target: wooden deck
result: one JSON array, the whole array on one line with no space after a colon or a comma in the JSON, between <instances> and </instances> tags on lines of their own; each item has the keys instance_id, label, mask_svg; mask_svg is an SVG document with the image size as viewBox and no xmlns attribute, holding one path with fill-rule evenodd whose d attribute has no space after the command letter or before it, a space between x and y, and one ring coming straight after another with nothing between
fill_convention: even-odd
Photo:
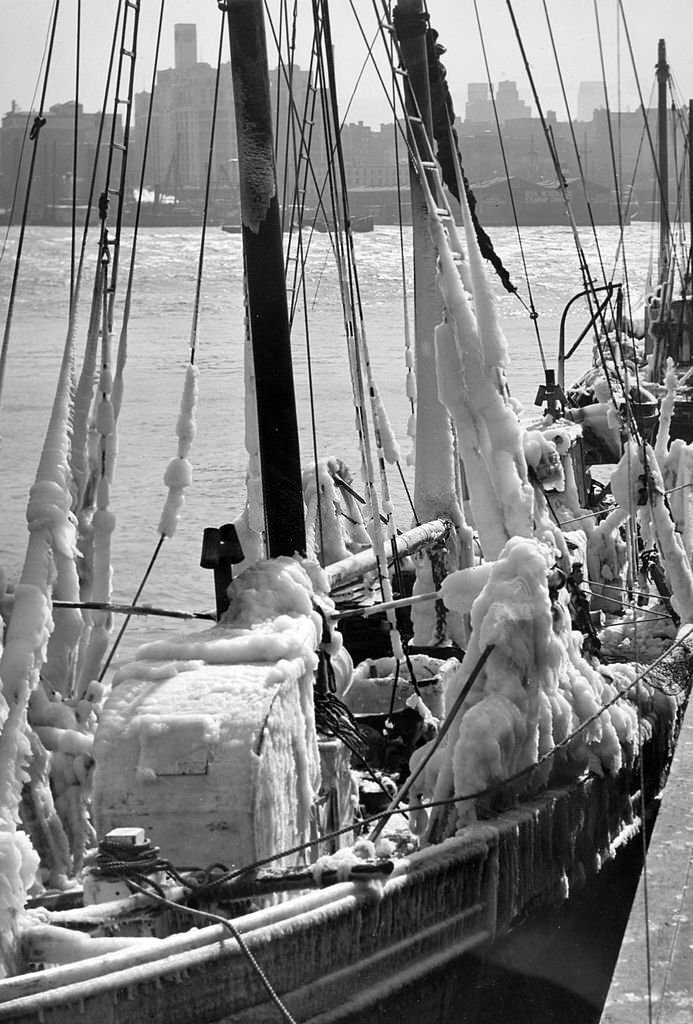
<instances>
[{"instance_id":1,"label":"wooden deck","mask_svg":"<svg viewBox=\"0 0 693 1024\"><path fill-rule=\"evenodd\" d=\"M693 1019L693 702L690 703L682 726L668 782L650 842L647 859L647 882L641 877L600 1024L689 1024ZM647 919L645 911L645 887L647 891ZM649 931L649 970L647 943Z\"/></svg>"}]
</instances>

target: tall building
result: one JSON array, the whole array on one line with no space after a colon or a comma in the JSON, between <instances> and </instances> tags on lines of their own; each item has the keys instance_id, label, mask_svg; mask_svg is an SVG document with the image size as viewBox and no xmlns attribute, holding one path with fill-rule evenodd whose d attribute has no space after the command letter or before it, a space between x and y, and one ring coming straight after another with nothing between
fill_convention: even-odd
<instances>
[{"instance_id":1,"label":"tall building","mask_svg":"<svg viewBox=\"0 0 693 1024\"><path fill-rule=\"evenodd\" d=\"M199 200L206 181L217 69L197 59L196 25L179 23L175 27L175 67L158 72L154 97L145 179L145 185L159 195L183 199ZM228 63L221 66L211 182L213 197L238 204L238 167L231 70ZM276 70L270 71L270 93L272 97L280 96L280 112L274 123L280 129L275 149L282 154L287 143L288 103L284 75ZM308 73L295 66L292 70L292 104L297 118L303 112L308 84ZM151 94L144 92L135 96L136 136L140 162ZM297 128L289 140L289 151L300 152L302 144ZM316 128L313 132L313 152L321 152L324 159L324 142L320 139ZM282 157L277 162L280 173L285 163Z\"/></svg>"},{"instance_id":2,"label":"tall building","mask_svg":"<svg viewBox=\"0 0 693 1024\"><path fill-rule=\"evenodd\" d=\"M487 83L468 83L467 92L468 97L465 106L465 120L473 122L493 122L493 108L490 89Z\"/></svg>"},{"instance_id":3,"label":"tall building","mask_svg":"<svg viewBox=\"0 0 693 1024\"><path fill-rule=\"evenodd\" d=\"M182 199L186 189L199 191L205 186L217 69L197 60L196 24L176 24L174 30L175 52L175 68L158 71L154 98L145 179L145 184L156 192ZM233 173L232 167L236 154L232 115L232 92L230 68L227 63L221 70L217 119L215 131L215 150L212 180L214 184L230 183ZM145 92L137 94L135 101L135 119L137 146L140 159L151 94Z\"/></svg>"},{"instance_id":4,"label":"tall building","mask_svg":"<svg viewBox=\"0 0 693 1024\"><path fill-rule=\"evenodd\" d=\"M174 26L175 69L181 71L187 71L193 68L197 63L197 48L196 25L179 23Z\"/></svg>"},{"instance_id":5,"label":"tall building","mask_svg":"<svg viewBox=\"0 0 693 1024\"><path fill-rule=\"evenodd\" d=\"M586 82L580 82L578 90L577 117L578 121L591 121L596 110L605 110L604 87L602 82L588 81Z\"/></svg>"},{"instance_id":6,"label":"tall building","mask_svg":"<svg viewBox=\"0 0 693 1024\"><path fill-rule=\"evenodd\" d=\"M507 121L531 117L531 108L519 96L516 83L512 81L504 80L498 83L495 96L495 106L499 121L503 124ZM465 120L469 122L486 123L495 123L494 107L490 87L485 83L468 83L468 97L465 107Z\"/></svg>"},{"instance_id":7,"label":"tall building","mask_svg":"<svg viewBox=\"0 0 693 1024\"><path fill-rule=\"evenodd\" d=\"M500 124L508 121L531 117L531 107L520 99L516 83L508 80L498 82L496 93L496 107Z\"/></svg>"}]
</instances>

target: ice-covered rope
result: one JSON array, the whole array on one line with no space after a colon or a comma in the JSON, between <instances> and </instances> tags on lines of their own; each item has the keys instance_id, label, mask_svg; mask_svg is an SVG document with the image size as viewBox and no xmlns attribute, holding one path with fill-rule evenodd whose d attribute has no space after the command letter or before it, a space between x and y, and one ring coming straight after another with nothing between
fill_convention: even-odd
<instances>
[{"instance_id":1,"label":"ice-covered rope","mask_svg":"<svg viewBox=\"0 0 693 1024\"><path fill-rule=\"evenodd\" d=\"M459 496L459 482L454 433L448 412L440 399L436 377L436 361L428 339L434 328L434 318L439 315L435 299L423 302L428 314L417 318L417 328L424 331L425 339L416 343L416 380L417 424L410 415L410 427L415 426L416 461L417 467L414 508L417 521L443 515L450 518L455 527L454 543L449 550L432 553L429 558L416 561L417 577L414 587L415 593L437 585L449 570L472 561L472 534L466 524ZM457 229L435 167L433 148L426 131L412 83L406 77L408 103L396 81L392 84L399 97L408 129L408 148L412 163L418 176L427 208L431 216L438 216L442 207L447 216L447 232L432 240L435 247L443 244L462 260L462 248ZM464 624L449 620L443 606L439 604L434 613L417 611L413 616L415 643L439 643L446 632L459 642L464 642ZM392 33L388 49L392 61L395 48L401 65L404 61L397 42L396 33ZM436 199L432 194L428 174L436 183ZM429 266L424 273L432 271L432 255L429 248ZM384 10L384 23L389 23L389 13ZM410 351L407 362L415 362Z\"/></svg>"},{"instance_id":2,"label":"ice-covered rope","mask_svg":"<svg viewBox=\"0 0 693 1024\"><path fill-rule=\"evenodd\" d=\"M474 9L480 43L491 100L496 128L496 135L499 145L513 214L513 218L528 296L529 306L528 310L534 329L542 367L546 370L547 362L538 321L539 317L534 302L529 272L526 259L525 249L520 228L513 185L495 97L488 59L484 33L482 28L478 6L478 0L473 0ZM457 155L457 147L451 147L455 155L455 175L461 178L461 169ZM515 293L526 308L528 308L517 291Z\"/></svg>"},{"instance_id":3,"label":"ice-covered rope","mask_svg":"<svg viewBox=\"0 0 693 1024\"><path fill-rule=\"evenodd\" d=\"M252 951L247 944L244 937L235 924L230 918L197 908L189 907L169 899L152 890L151 884L145 887L131 879L127 882L132 888L158 903L183 914L188 914L200 919L220 924L225 929L232 935L251 967L258 977L283 1019L291 1024L298 1024L275 990L265 972Z\"/></svg>"},{"instance_id":4,"label":"ice-covered rope","mask_svg":"<svg viewBox=\"0 0 693 1024\"><path fill-rule=\"evenodd\" d=\"M393 125L394 150L397 185L399 256L402 292L404 356L405 368L405 391L409 406L409 415L407 423L407 435L410 440L411 447L407 457L407 463L413 466L415 462L416 412L417 394L415 356L410 318L406 265L404 248L403 215L401 192L399 152L399 129L396 116ZM396 108L396 94L393 75L391 106L394 112ZM392 62L394 50L392 36L390 42L390 59Z\"/></svg>"},{"instance_id":5,"label":"ice-covered rope","mask_svg":"<svg viewBox=\"0 0 693 1024\"><path fill-rule=\"evenodd\" d=\"M25 832L17 828L22 787L27 778L26 769L31 756L27 728L27 714L30 698L40 685L40 676L53 626L51 611L51 594L57 565L65 591L79 595L75 573L70 574L69 565L74 569L75 525L70 510L70 474L68 460L71 397L70 390L74 353L70 332L64 350L54 402L35 481L30 491L27 513L29 540L22 574L14 595L14 603L0 665L0 931L7 939L13 934L16 919L23 909L27 891L34 880L38 859ZM0 974L6 974L10 965L3 960L12 954L4 942L0 944ZM68 864L64 863L57 868L67 874Z\"/></svg>"},{"instance_id":6,"label":"ice-covered rope","mask_svg":"<svg viewBox=\"0 0 693 1024\"><path fill-rule=\"evenodd\" d=\"M75 44L75 76L73 122L72 169L72 203L71 226L70 271L69 322L74 323L75 305L77 296L76 277L77 202L78 168L79 140L80 82L81 33L82 29L82 9L81 0L77 0L76 9Z\"/></svg>"},{"instance_id":7,"label":"ice-covered rope","mask_svg":"<svg viewBox=\"0 0 693 1024\"><path fill-rule=\"evenodd\" d=\"M93 552L93 577L89 595L92 600L106 604L110 603L112 582L111 539L116 520L110 508L110 500L117 449L117 432L115 414L112 401L112 354L113 336L108 327L108 294L106 286L108 278L108 261L104 258L100 263L103 276L100 371L94 410L93 439L95 462L94 484L95 490L95 510L91 521ZM91 681L98 678L100 666L107 649L111 626L111 615L104 611L91 611L88 618L89 628L83 655L81 659L77 689L79 697L85 693Z\"/></svg>"},{"instance_id":8,"label":"ice-covered rope","mask_svg":"<svg viewBox=\"0 0 693 1024\"><path fill-rule=\"evenodd\" d=\"M193 468L189 458L196 431L196 414L199 391L199 370L195 360L197 348L201 288L203 275L207 222L217 116L225 17L222 11L210 129L202 224L189 348L189 361L186 369L176 429L178 441L177 454L169 463L164 474L164 482L168 490L158 527L159 538L131 604L136 607L166 538L172 538L175 534L185 501L185 492L192 482ZM122 623L111 648L101 668L99 679L103 679L128 627L132 613L129 612ZM152 82L156 75L164 7L162 0ZM133 276L135 248L133 243L126 307L128 311ZM127 351L127 331L124 324L118 356L119 370L121 365L121 347L124 357ZM147 130L148 134L153 102L153 91L148 114ZM140 197L144 182L145 149L140 187ZM123 379L119 373L118 382Z\"/></svg>"},{"instance_id":9,"label":"ice-covered rope","mask_svg":"<svg viewBox=\"0 0 693 1024\"><path fill-rule=\"evenodd\" d=\"M431 229L439 254L439 280L448 320L436 330L439 385L443 399L457 423L457 435L467 467L472 508L486 558L494 558L511 535L531 536L533 493L528 480L519 424L506 399L503 370L508 361L507 350L497 320L494 306L463 197L462 204L469 257L467 273L474 292L475 313L471 307L460 273L447 244L443 224L435 213L430 216Z\"/></svg>"},{"instance_id":10,"label":"ice-covered rope","mask_svg":"<svg viewBox=\"0 0 693 1024\"><path fill-rule=\"evenodd\" d=\"M368 426L365 369L368 357L363 336L363 324L357 313L359 302L353 239L347 232L348 252L344 252L342 233L338 231L335 240L335 253L342 306L344 315L348 357L355 411L357 433L362 462L362 471L371 518L372 540L377 562L378 580L384 599L389 600L392 596L387 564L384 535L380 518L380 508L375 481L374 463ZM324 80L330 80L331 87L328 91L330 104L325 128L339 125L334 84L334 69L330 56L330 28L328 11L324 7L320 10L327 54L327 72L326 76L322 52L318 61ZM348 202L341 145L338 138L334 143L340 174L340 201L345 221L348 221Z\"/></svg>"},{"instance_id":11,"label":"ice-covered rope","mask_svg":"<svg viewBox=\"0 0 693 1024\"><path fill-rule=\"evenodd\" d=\"M378 464L383 507L387 522L386 531L391 547L396 534L394 515L386 466L386 462L400 464L400 453L391 426L374 380L361 300L353 236L347 228L350 314L354 324L356 367L364 369L370 401L374 440ZM379 565L383 567L387 566L387 555L377 502L373 488L371 496L373 543ZM390 626L390 635L393 653L397 661L406 657L402 645L394 609L388 609L386 613ZM348 198L346 190L341 148L338 143L337 150L341 174L341 199L345 215L345 223L349 224ZM392 587L389 575L385 569L379 574L383 600L386 604L392 600ZM373 470L369 439L366 431L364 457L367 479L373 481ZM325 7L325 26L330 82L334 88L332 63L330 57L330 29L329 16ZM364 385L360 384L361 398Z\"/></svg>"}]
</instances>

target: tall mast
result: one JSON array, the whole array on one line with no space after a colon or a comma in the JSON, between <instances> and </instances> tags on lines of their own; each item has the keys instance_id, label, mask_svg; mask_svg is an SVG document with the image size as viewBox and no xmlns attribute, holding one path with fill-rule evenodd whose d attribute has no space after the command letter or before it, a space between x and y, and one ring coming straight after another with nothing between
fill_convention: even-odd
<instances>
[{"instance_id":1,"label":"tall mast","mask_svg":"<svg viewBox=\"0 0 693 1024\"><path fill-rule=\"evenodd\" d=\"M689 99L688 124L688 150L689 192L689 218L690 224L689 239L690 237L688 272L690 286L693 287L693 147L693 99Z\"/></svg>"},{"instance_id":2,"label":"tall mast","mask_svg":"<svg viewBox=\"0 0 693 1024\"><path fill-rule=\"evenodd\" d=\"M249 326L255 373L259 448L264 501L267 551L270 557L305 552L305 529L300 457L285 282L284 258L274 158L268 63L262 0L225 0L228 21L240 181L241 213Z\"/></svg>"},{"instance_id":3,"label":"tall mast","mask_svg":"<svg viewBox=\"0 0 693 1024\"><path fill-rule=\"evenodd\" d=\"M413 259L415 300L414 309L417 392L416 465L414 503L417 515L421 521L435 518L442 510L431 505L431 495L438 493L430 476L435 470L435 463L423 447L427 438L448 437L448 414L438 397L434 344L434 329L442 315L442 302L436 279L436 254L430 232L425 194L415 166L410 157L410 184L412 228L414 243ZM392 13L399 42L399 50L411 87L407 100L410 115L420 116L429 139L433 139L433 132L427 44L428 17L422 0L400 0Z\"/></svg>"},{"instance_id":4,"label":"tall mast","mask_svg":"<svg viewBox=\"0 0 693 1024\"><path fill-rule=\"evenodd\" d=\"M658 61L656 71L658 86L658 162L660 197L660 243L659 266L659 283L666 281L669 268L669 250L668 155L667 108L667 88L669 76L669 66L667 62L665 41L661 38L658 43Z\"/></svg>"}]
</instances>

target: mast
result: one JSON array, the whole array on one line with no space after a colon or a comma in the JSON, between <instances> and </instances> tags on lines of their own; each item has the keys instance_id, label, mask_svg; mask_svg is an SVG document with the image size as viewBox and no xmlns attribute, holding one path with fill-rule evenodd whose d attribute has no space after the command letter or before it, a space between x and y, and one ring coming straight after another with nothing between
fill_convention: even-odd
<instances>
[{"instance_id":1,"label":"mast","mask_svg":"<svg viewBox=\"0 0 693 1024\"><path fill-rule=\"evenodd\" d=\"M263 8L263 0L226 0L224 6L228 21L240 181L241 211L249 327L255 374L260 461L264 501L267 552L270 557L305 552L305 523L288 315L286 301L284 260L273 148L272 116Z\"/></svg>"},{"instance_id":2,"label":"mast","mask_svg":"<svg viewBox=\"0 0 693 1024\"><path fill-rule=\"evenodd\" d=\"M448 412L439 401L434 350L434 328L442 318L442 302L436 279L436 254L429 228L425 193L410 155L410 184L413 249L416 376L417 380L416 443L414 505L420 521L433 519L443 511L438 503L431 503L431 495L438 492L431 475L435 472L435 461L424 447L428 438L448 437ZM410 116L420 116L429 139L433 139L433 129L426 33L428 28L428 17L424 10L423 0L400 0L393 12L402 62L406 70L412 93L406 96Z\"/></svg>"},{"instance_id":3,"label":"mast","mask_svg":"<svg viewBox=\"0 0 693 1024\"><path fill-rule=\"evenodd\" d=\"M658 41L658 59L656 74L658 86L658 160L660 203L660 242L659 265L659 284L665 282L668 276L669 264L669 250L668 157L667 108L667 88L669 76L669 67L666 57L666 47L664 39Z\"/></svg>"},{"instance_id":4,"label":"mast","mask_svg":"<svg viewBox=\"0 0 693 1024\"><path fill-rule=\"evenodd\" d=\"M693 152L692 148L693 144L693 99L689 99L688 124L688 140L689 202L689 214L690 228L689 235L690 241L688 263L688 268L689 286L693 288Z\"/></svg>"}]
</instances>

